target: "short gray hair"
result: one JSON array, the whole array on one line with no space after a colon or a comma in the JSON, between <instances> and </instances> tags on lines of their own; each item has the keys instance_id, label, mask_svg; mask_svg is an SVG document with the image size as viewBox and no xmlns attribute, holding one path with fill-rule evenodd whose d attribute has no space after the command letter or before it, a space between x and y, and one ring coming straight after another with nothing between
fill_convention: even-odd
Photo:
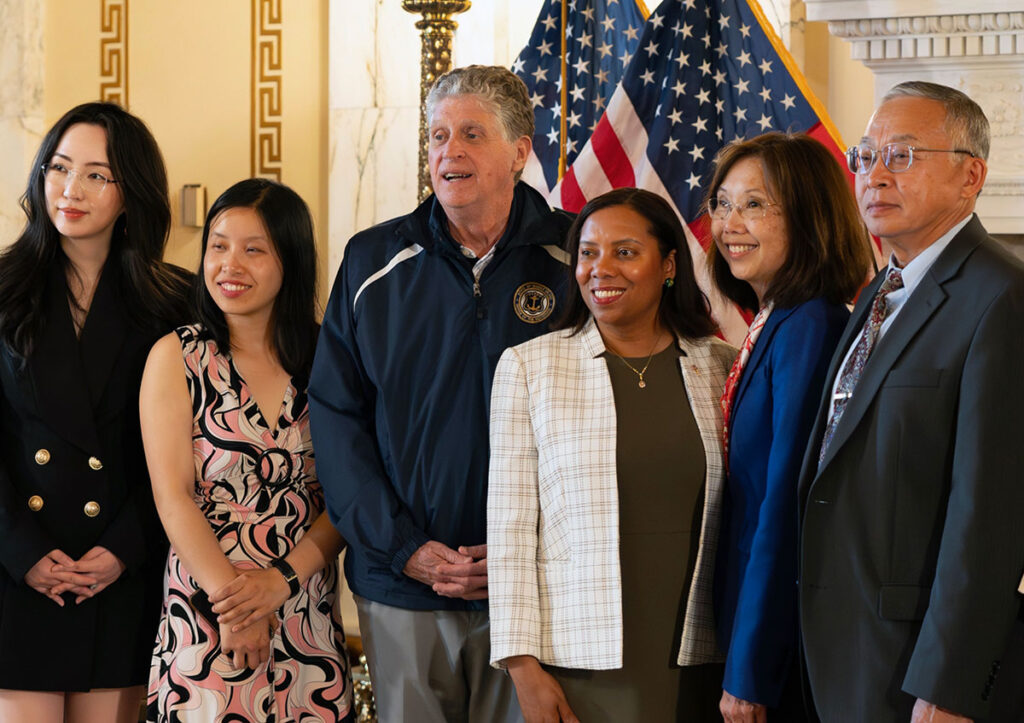
<instances>
[{"instance_id":1,"label":"short gray hair","mask_svg":"<svg viewBox=\"0 0 1024 723\"><path fill-rule=\"evenodd\" d=\"M532 140L535 128L533 110L525 83L507 68L498 66L470 65L449 71L436 80L426 99L426 113L429 124L438 103L451 96L475 95L494 112L498 119L506 140L512 144L524 135Z\"/></svg>"},{"instance_id":2,"label":"short gray hair","mask_svg":"<svg viewBox=\"0 0 1024 723\"><path fill-rule=\"evenodd\" d=\"M983 111L977 103L961 91L939 84L923 81L908 81L899 84L890 89L881 100L882 104L897 97L915 97L928 99L942 103L946 110L945 129L955 147L971 151L975 155L987 161L990 148L990 127L989 122Z\"/></svg>"}]
</instances>

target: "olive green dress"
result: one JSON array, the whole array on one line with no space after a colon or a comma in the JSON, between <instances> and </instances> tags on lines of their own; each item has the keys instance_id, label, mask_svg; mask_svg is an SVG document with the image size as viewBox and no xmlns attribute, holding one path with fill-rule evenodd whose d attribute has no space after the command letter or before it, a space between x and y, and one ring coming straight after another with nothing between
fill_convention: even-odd
<instances>
[{"instance_id":1,"label":"olive green dress","mask_svg":"<svg viewBox=\"0 0 1024 723\"><path fill-rule=\"evenodd\" d=\"M638 387L639 376L612 352L605 355L611 377L617 422L617 467L620 519L620 555L623 603L623 669L601 671L577 670L544 666L560 682L570 706L583 723L604 721L695 722L722 720L716 708L721 693L722 665L712 665L681 668L676 664L688 591L696 557L703 506L705 456L700 434L688 401L679 363L681 352L674 343L653 357L644 375L645 388ZM648 359L626 359L636 370L642 370Z\"/></svg>"}]
</instances>

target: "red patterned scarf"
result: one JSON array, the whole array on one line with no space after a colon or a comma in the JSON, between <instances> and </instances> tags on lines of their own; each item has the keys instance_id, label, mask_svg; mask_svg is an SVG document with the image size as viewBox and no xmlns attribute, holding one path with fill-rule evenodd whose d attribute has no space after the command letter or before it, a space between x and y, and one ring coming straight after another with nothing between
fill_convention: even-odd
<instances>
[{"instance_id":1,"label":"red patterned scarf","mask_svg":"<svg viewBox=\"0 0 1024 723\"><path fill-rule=\"evenodd\" d=\"M739 353L732 366L724 387L724 391L720 401L723 418L723 458L726 470L728 472L729 426L732 405L739 382L752 350L771 312L773 305L769 304L761 308L753 319Z\"/></svg>"}]
</instances>

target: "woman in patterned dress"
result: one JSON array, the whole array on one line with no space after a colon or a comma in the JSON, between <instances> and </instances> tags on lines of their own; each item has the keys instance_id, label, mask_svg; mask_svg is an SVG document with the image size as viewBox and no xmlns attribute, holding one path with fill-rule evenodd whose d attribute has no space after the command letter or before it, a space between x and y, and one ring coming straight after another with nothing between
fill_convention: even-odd
<instances>
[{"instance_id":1,"label":"woman in patterned dress","mask_svg":"<svg viewBox=\"0 0 1024 723\"><path fill-rule=\"evenodd\" d=\"M142 430L158 511L171 543L165 579L165 597L150 674L148 716L153 721L350 721L351 686L340 619L335 612L338 554L344 543L326 516L310 439L306 387L318 328L315 320L316 260L311 218L304 202L289 188L261 178L238 182L217 199L207 217L202 243L203 261L195 286L200 323L181 328L157 342L147 362L141 393Z\"/></svg>"}]
</instances>

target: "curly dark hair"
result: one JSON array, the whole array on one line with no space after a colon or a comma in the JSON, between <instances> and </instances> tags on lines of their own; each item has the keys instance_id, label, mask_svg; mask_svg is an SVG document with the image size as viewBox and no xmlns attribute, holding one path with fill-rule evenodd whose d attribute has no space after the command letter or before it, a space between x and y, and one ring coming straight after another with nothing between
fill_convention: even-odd
<instances>
[{"instance_id":1,"label":"curly dark hair","mask_svg":"<svg viewBox=\"0 0 1024 723\"><path fill-rule=\"evenodd\" d=\"M592 199L583 207L570 228L567 239L567 249L572 260L569 269L569 288L565 311L554 325L554 329L572 329L575 334L581 331L590 317L590 312L584 301L576 279L574 269L579 250L582 228L590 216L600 210L617 206L628 207L647 220L649 233L657 240L660 253L663 259L675 250L676 275L672 286L663 288L659 311L659 318L663 326L678 336L689 339L697 339L711 335L717 330L711 315L708 301L696 282L691 256L680 220L670 205L657 194L638 188L619 188Z\"/></svg>"}]
</instances>

